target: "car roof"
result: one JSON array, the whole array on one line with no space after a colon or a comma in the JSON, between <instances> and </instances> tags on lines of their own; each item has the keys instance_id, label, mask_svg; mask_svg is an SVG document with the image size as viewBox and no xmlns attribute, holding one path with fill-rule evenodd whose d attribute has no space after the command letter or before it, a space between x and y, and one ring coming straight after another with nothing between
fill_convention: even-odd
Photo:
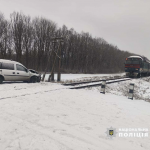
<instances>
[{"instance_id":1,"label":"car roof","mask_svg":"<svg viewBox=\"0 0 150 150\"><path fill-rule=\"evenodd\" d=\"M21 65L24 66L24 65L16 61L4 59L0 59L0 62L11 63L16 63Z\"/></svg>"}]
</instances>

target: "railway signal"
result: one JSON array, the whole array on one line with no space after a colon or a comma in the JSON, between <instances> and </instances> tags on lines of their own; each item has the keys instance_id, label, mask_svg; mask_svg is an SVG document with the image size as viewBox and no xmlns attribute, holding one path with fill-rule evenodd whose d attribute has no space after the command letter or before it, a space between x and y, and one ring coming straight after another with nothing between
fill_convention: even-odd
<instances>
[{"instance_id":1,"label":"railway signal","mask_svg":"<svg viewBox=\"0 0 150 150\"><path fill-rule=\"evenodd\" d=\"M101 89L100 93L106 94L105 93L106 81L107 80L102 80Z\"/></svg>"},{"instance_id":2,"label":"railway signal","mask_svg":"<svg viewBox=\"0 0 150 150\"><path fill-rule=\"evenodd\" d=\"M132 99L133 101L133 95L134 89L134 85L135 84L131 83L130 82L129 91L128 99Z\"/></svg>"}]
</instances>

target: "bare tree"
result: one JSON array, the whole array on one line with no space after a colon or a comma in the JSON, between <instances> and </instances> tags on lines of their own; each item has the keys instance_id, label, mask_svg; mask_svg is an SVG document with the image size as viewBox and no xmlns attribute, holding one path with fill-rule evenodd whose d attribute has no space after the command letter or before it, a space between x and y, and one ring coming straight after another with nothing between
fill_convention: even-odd
<instances>
[{"instance_id":1,"label":"bare tree","mask_svg":"<svg viewBox=\"0 0 150 150\"><path fill-rule=\"evenodd\" d=\"M83 32L77 33L73 28L69 29L64 25L58 29L55 23L50 20L43 18L35 18L32 20L29 16L25 16L23 13L13 12L10 17L10 21L6 21L2 13L0 13L0 58L7 58L11 59L16 58L17 61L21 62L30 68L36 69L40 71L51 71L54 67L53 63L56 55L52 54L50 58L51 52L58 48L57 43L54 48L52 44L52 39L55 37L63 37L64 41L63 47L61 47L61 54L59 54L61 58L61 65L62 71L66 72L85 73L100 73L117 72L124 71L124 59L130 55L132 55L128 52L119 50L117 46L110 44L102 38L94 38L88 33ZM58 66L58 62L56 62L55 66Z\"/></svg>"},{"instance_id":2,"label":"bare tree","mask_svg":"<svg viewBox=\"0 0 150 150\"><path fill-rule=\"evenodd\" d=\"M33 34L34 36L33 30L32 23L31 25L31 20L30 16L25 16L24 18L24 22L23 37L23 46L25 57L25 63L27 68L29 65L29 56L31 52L31 51L33 48L33 43L34 39L32 38L34 38Z\"/></svg>"},{"instance_id":3,"label":"bare tree","mask_svg":"<svg viewBox=\"0 0 150 150\"><path fill-rule=\"evenodd\" d=\"M36 41L37 47L37 69L40 69L40 66L44 67L46 64L45 63L45 59L48 55L50 49L51 51L52 47L51 42L51 37L55 36L54 35L55 30L56 32L56 24L53 22L49 20L47 20L43 18L35 18L33 21L33 25L35 34L34 39ZM45 64L44 66L40 65L42 64ZM44 60L43 62L41 61Z\"/></svg>"},{"instance_id":4,"label":"bare tree","mask_svg":"<svg viewBox=\"0 0 150 150\"><path fill-rule=\"evenodd\" d=\"M11 27L12 35L14 46L14 47L16 54L16 60L20 62L22 62L22 58L23 46L23 41L24 35L23 37L24 31L24 26L25 28L24 21L25 17L22 13L14 12L10 15L11 19Z\"/></svg>"}]
</instances>

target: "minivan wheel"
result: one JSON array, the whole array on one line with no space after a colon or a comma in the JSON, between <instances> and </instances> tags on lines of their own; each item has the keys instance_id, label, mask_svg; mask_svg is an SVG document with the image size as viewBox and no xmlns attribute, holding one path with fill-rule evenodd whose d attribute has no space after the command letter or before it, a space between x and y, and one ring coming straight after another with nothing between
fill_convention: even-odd
<instances>
[{"instance_id":1,"label":"minivan wheel","mask_svg":"<svg viewBox=\"0 0 150 150\"><path fill-rule=\"evenodd\" d=\"M36 83L37 82L37 78L35 77L31 77L30 79L30 83Z\"/></svg>"},{"instance_id":2,"label":"minivan wheel","mask_svg":"<svg viewBox=\"0 0 150 150\"><path fill-rule=\"evenodd\" d=\"M0 84L4 83L3 82L3 78L1 76L0 78Z\"/></svg>"}]
</instances>

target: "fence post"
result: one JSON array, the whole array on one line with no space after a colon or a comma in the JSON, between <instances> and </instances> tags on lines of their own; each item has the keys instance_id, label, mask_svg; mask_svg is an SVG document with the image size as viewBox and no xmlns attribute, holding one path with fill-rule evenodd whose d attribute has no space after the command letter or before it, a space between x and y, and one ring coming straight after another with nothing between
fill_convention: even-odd
<instances>
[{"instance_id":1,"label":"fence post","mask_svg":"<svg viewBox=\"0 0 150 150\"><path fill-rule=\"evenodd\" d=\"M135 84L131 83L130 82L129 91L128 99L132 99L133 101L133 95L134 89L134 85Z\"/></svg>"},{"instance_id":2,"label":"fence post","mask_svg":"<svg viewBox=\"0 0 150 150\"><path fill-rule=\"evenodd\" d=\"M100 93L106 94L105 93L106 81L107 80L102 80L101 89Z\"/></svg>"}]
</instances>

